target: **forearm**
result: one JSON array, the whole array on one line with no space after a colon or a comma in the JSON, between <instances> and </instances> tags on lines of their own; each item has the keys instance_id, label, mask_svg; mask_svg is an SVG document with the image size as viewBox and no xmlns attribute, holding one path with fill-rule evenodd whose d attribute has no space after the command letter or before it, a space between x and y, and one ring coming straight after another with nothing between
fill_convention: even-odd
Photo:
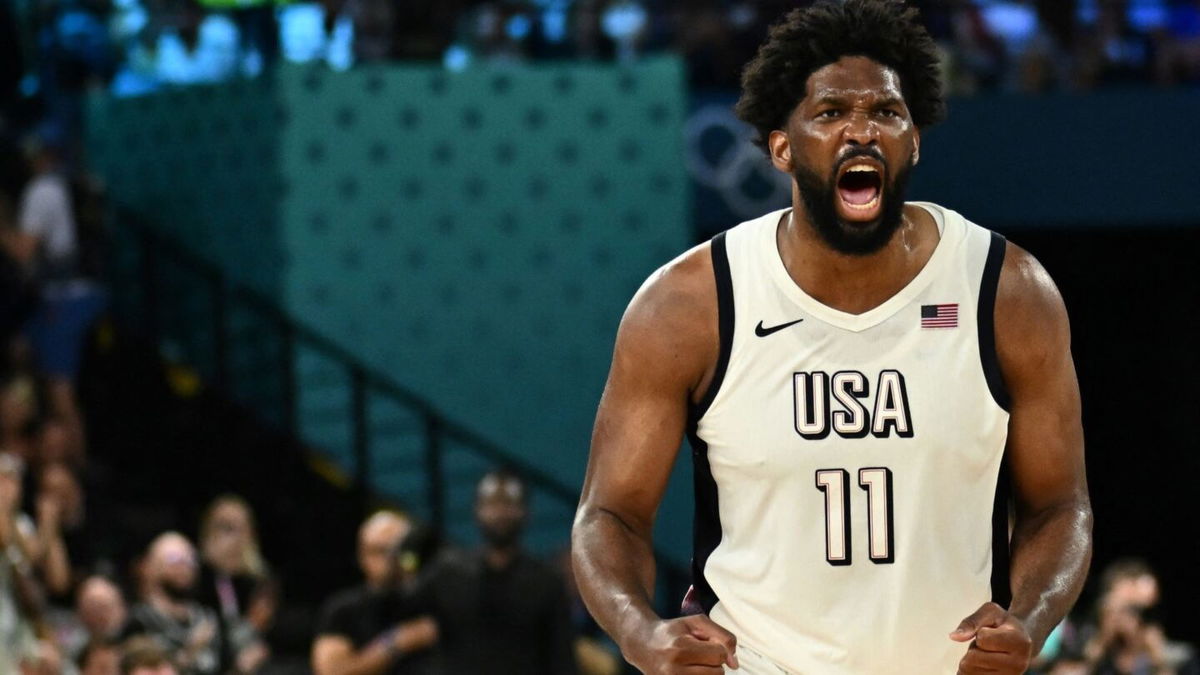
<instances>
[{"instance_id":1,"label":"forearm","mask_svg":"<svg viewBox=\"0 0 1200 675\"><path fill-rule=\"evenodd\" d=\"M47 533L43 538L42 549L44 556L41 562L43 575L45 580L47 589L54 595L64 595L70 590L71 576L71 568L65 544L60 535Z\"/></svg>"},{"instance_id":2,"label":"forearm","mask_svg":"<svg viewBox=\"0 0 1200 675\"><path fill-rule=\"evenodd\" d=\"M395 647L393 633L389 631L360 650L332 658L320 659L313 667L315 675L382 675L399 656L399 650Z\"/></svg>"},{"instance_id":3,"label":"forearm","mask_svg":"<svg viewBox=\"0 0 1200 675\"><path fill-rule=\"evenodd\" d=\"M1085 580L1092 553L1092 513L1088 499L1083 498L1031 515L1018 517L1012 540L1012 559L1010 579L1013 591L1013 598L1009 611L1023 622L1033 640L1034 654L1038 653L1049 634L1070 610L1079 596Z\"/></svg>"},{"instance_id":4,"label":"forearm","mask_svg":"<svg viewBox=\"0 0 1200 675\"><path fill-rule=\"evenodd\" d=\"M614 639L625 653L631 637L659 618L655 612L652 603L655 575L653 550L648 534L639 533L615 514L604 509L584 507L575 525L572 538L573 564L580 593L587 607L600 626Z\"/></svg>"}]
</instances>

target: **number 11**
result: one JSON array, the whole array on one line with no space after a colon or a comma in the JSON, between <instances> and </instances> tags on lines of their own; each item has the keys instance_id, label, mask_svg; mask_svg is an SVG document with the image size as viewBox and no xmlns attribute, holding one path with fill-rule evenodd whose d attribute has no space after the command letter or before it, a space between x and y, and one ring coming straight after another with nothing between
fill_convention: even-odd
<instances>
[{"instance_id":1,"label":"number 11","mask_svg":"<svg viewBox=\"0 0 1200 675\"><path fill-rule=\"evenodd\" d=\"M869 559L876 564L890 564L894 562L893 495L892 472L883 466L859 469L858 484L867 494ZM816 487L825 494L826 560L833 566L843 566L852 564L850 495L847 490L850 474L844 469L824 469L816 471Z\"/></svg>"}]
</instances>

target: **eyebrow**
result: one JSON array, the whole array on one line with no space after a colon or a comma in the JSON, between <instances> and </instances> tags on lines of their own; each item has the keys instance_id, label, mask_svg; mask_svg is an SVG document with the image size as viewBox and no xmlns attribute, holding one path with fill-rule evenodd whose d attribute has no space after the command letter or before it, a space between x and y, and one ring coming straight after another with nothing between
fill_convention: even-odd
<instances>
[{"instance_id":1,"label":"eyebrow","mask_svg":"<svg viewBox=\"0 0 1200 675\"><path fill-rule=\"evenodd\" d=\"M842 95L827 94L815 100L815 105L838 105L842 104L846 101L846 97Z\"/></svg>"},{"instance_id":2,"label":"eyebrow","mask_svg":"<svg viewBox=\"0 0 1200 675\"><path fill-rule=\"evenodd\" d=\"M848 96L843 94L825 94L815 100L815 106L828 105L843 105L848 101ZM881 108L891 106L899 106L903 104L903 100L899 97L889 95L874 103L874 107Z\"/></svg>"}]
</instances>

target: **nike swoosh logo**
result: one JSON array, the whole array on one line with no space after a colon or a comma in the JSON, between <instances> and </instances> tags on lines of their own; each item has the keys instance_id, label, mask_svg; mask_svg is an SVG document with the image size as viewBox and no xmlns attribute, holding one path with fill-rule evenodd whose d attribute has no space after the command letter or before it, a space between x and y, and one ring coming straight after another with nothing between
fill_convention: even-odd
<instances>
[{"instance_id":1,"label":"nike swoosh logo","mask_svg":"<svg viewBox=\"0 0 1200 675\"><path fill-rule=\"evenodd\" d=\"M805 319L797 319L797 320L782 324L767 328L764 328L762 320L759 322L755 329L755 334L759 337L765 337L803 321Z\"/></svg>"}]
</instances>

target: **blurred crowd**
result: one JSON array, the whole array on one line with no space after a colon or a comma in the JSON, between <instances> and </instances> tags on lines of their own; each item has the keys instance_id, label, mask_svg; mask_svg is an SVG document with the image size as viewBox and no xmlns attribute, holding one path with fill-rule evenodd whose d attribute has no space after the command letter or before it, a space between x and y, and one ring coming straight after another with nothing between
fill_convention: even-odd
<instances>
[{"instance_id":1,"label":"blurred crowd","mask_svg":"<svg viewBox=\"0 0 1200 675\"><path fill-rule=\"evenodd\" d=\"M0 5L0 124L28 128L37 123L67 142L66 159L74 165L87 91L98 88L129 97L168 87L257 76L279 60L298 63L322 62L338 70L369 62L403 60L440 63L453 70L477 65L567 59L627 62L666 51L684 56L693 90L737 88L740 69L752 56L768 27L787 10L813 0L8 0ZM1087 89L1116 84L1194 85L1200 82L1200 0L909 0L921 9L925 22L942 49L948 90L956 96L988 91L1038 92Z\"/></svg>"},{"instance_id":2,"label":"blurred crowd","mask_svg":"<svg viewBox=\"0 0 1200 675\"><path fill-rule=\"evenodd\" d=\"M471 63L555 59L633 59L645 54L668 51L686 56L695 86L735 87L741 65L751 57L770 23L805 0L239 0L13 0L0 8L0 44L5 45L3 84L9 96L97 83L129 95L168 85L256 75L278 57L297 62L323 60L340 69L359 62L395 59L442 61L450 67L465 67ZM944 50L954 93L993 89L1038 91L1134 81L1168 84L1200 81L1200 3L1193 0L911 0Z\"/></svg>"},{"instance_id":3,"label":"blurred crowd","mask_svg":"<svg viewBox=\"0 0 1200 675\"><path fill-rule=\"evenodd\" d=\"M1175 640L1165 630L1159 610L1160 582L1154 571L1144 560L1128 558L1115 561L1099 572L1099 592L1094 608L1080 620L1066 620L1052 633L1036 663L1034 672L1046 675L1200 675L1200 661L1193 645Z\"/></svg>"},{"instance_id":4,"label":"blurred crowd","mask_svg":"<svg viewBox=\"0 0 1200 675\"><path fill-rule=\"evenodd\" d=\"M573 587L565 555L555 565L524 552L520 537L529 512L525 484L517 475L499 469L484 475L477 485L474 512L483 543L477 550L437 549L432 534L398 513L385 511L374 514L359 529L358 559L364 582L329 599L316 626L310 665L316 675L382 674L425 675L462 675L480 673L503 675L613 675L622 671L614 648L603 643Z\"/></svg>"}]
</instances>

